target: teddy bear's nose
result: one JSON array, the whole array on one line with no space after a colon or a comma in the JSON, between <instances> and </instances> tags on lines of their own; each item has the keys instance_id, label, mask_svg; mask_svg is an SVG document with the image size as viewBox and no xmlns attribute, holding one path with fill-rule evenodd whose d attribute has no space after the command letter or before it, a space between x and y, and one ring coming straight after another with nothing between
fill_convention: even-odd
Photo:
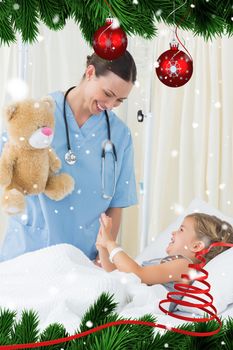
<instances>
[{"instance_id":1,"label":"teddy bear's nose","mask_svg":"<svg viewBox=\"0 0 233 350\"><path fill-rule=\"evenodd\" d=\"M43 127L42 129L42 133L47 136L50 136L53 132L51 128L47 127Z\"/></svg>"}]
</instances>

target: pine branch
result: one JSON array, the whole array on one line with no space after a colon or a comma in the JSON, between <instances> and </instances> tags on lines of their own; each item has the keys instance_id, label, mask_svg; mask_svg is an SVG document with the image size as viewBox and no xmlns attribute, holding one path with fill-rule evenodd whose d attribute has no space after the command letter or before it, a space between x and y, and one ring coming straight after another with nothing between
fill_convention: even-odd
<instances>
[{"instance_id":1,"label":"pine branch","mask_svg":"<svg viewBox=\"0 0 233 350\"><path fill-rule=\"evenodd\" d=\"M39 27L39 23L37 7L37 0L17 0L17 2L13 4L11 14L11 18L14 24L15 31L16 30L21 31L23 43L28 41L31 43L36 40L36 38L39 32L38 25Z\"/></svg>"},{"instance_id":2,"label":"pine branch","mask_svg":"<svg viewBox=\"0 0 233 350\"><path fill-rule=\"evenodd\" d=\"M220 332L212 336L205 336L201 337L191 336L180 334L180 337L179 342L175 342L174 350L188 350L193 349L191 350L207 349L211 350L212 349L218 349L217 345L221 344L222 334L222 330L220 330ZM207 321L209 322L197 323L188 323L180 326L179 328L183 330L187 330L195 332L210 332L218 328L219 324L215 321ZM173 337L173 336L172 332L168 332L171 334L171 341ZM205 315L206 318L209 315ZM174 338L173 340L173 345L174 343Z\"/></svg>"},{"instance_id":3,"label":"pine branch","mask_svg":"<svg viewBox=\"0 0 233 350\"><path fill-rule=\"evenodd\" d=\"M178 26L180 29L190 30L196 35L202 36L206 39L210 39L224 34L233 35L232 16L233 18L232 0L187 0L187 3L183 0L138 0L138 3L134 3L133 0L107 0L112 9L111 11L104 0L13 0L5 0L0 2L0 42L9 44L10 42L14 42L16 32L19 31L22 35L23 40L31 42L35 41L38 33L39 20L42 20L51 30L58 30L64 27L68 18L73 18L79 27L86 41L92 46L92 41L93 35L98 28L105 24L105 19L111 15L117 17L123 30L129 35L139 35L145 38L150 39L157 34L156 26L158 22L163 22L168 25ZM175 7L175 13L173 13Z\"/></svg>"},{"instance_id":4,"label":"pine branch","mask_svg":"<svg viewBox=\"0 0 233 350\"><path fill-rule=\"evenodd\" d=\"M134 325L131 330L131 332L135 332L135 336L132 334L133 335L135 340L131 346L133 345L132 350L149 350L151 345L152 343L153 345L154 335L154 329L155 328L141 325ZM152 315L148 314L138 319L142 321L157 323L156 322L156 318Z\"/></svg>"},{"instance_id":5,"label":"pine branch","mask_svg":"<svg viewBox=\"0 0 233 350\"><path fill-rule=\"evenodd\" d=\"M89 336L89 343L93 348L93 350L99 350L103 349L108 350L121 350L119 349L126 350L131 349L132 343L133 335L130 334L130 326L128 325L118 325L120 326L115 326L107 328L103 330L94 336ZM107 318L105 323L117 321L123 319L118 316L119 315L113 314Z\"/></svg>"},{"instance_id":6,"label":"pine branch","mask_svg":"<svg viewBox=\"0 0 233 350\"><path fill-rule=\"evenodd\" d=\"M39 331L38 327L39 323L39 319L37 313L31 310L27 311L24 310L22 313L21 319L20 321L15 323L12 330L11 331L11 340L12 344L29 343L38 341Z\"/></svg>"},{"instance_id":7,"label":"pine branch","mask_svg":"<svg viewBox=\"0 0 233 350\"><path fill-rule=\"evenodd\" d=\"M132 350L141 349L141 345L144 343L148 343L152 342L153 338L153 328L148 326L134 325L125 324L121 325L113 326L102 330L96 333L88 335L87 337L76 340L74 345L69 350L73 349L110 350ZM103 320L103 324L116 321L123 320L123 318L116 314L110 314L107 318ZM150 322L155 322L155 317L147 315L140 320Z\"/></svg>"},{"instance_id":8,"label":"pine branch","mask_svg":"<svg viewBox=\"0 0 233 350\"><path fill-rule=\"evenodd\" d=\"M68 350L75 349L81 349L104 350L126 350L135 349L136 343L141 344L142 341L153 341L153 328L147 326L129 325L123 325L113 326L83 338L75 340ZM80 327L80 332L82 332L99 325L124 319L112 312L115 310L117 304L113 300L113 296L103 293L91 307L87 311L82 320ZM156 321L154 317L150 315L145 315L141 320L150 322L154 322ZM91 322L91 325L90 325L86 322Z\"/></svg>"},{"instance_id":9,"label":"pine branch","mask_svg":"<svg viewBox=\"0 0 233 350\"><path fill-rule=\"evenodd\" d=\"M149 326L124 324L110 327L73 341L58 344L53 346L43 347L38 349L57 350L63 349L71 350L158 350L166 348L176 350L223 349L232 350L233 346L233 318L230 317L223 321L223 325L219 333L208 337L201 337L189 336L173 332L168 330L162 333L159 331L154 334L154 328ZM5 345L34 342L50 340L67 337L69 335L64 326L59 324L51 324L39 335L38 326L39 323L37 314L32 311L23 311L20 322L15 321L16 313L8 310L2 309L0 312L0 344ZM82 320L79 332L82 332L96 326L124 319L114 312L117 304L114 302L113 297L104 292L91 307L87 311ZM181 325L179 328L185 330L190 330L198 332L210 332L218 328L218 324L215 320L202 323L190 323ZM156 319L151 315L146 315L138 320L156 323ZM92 321L91 325L87 325L87 321Z\"/></svg>"},{"instance_id":10,"label":"pine branch","mask_svg":"<svg viewBox=\"0 0 233 350\"><path fill-rule=\"evenodd\" d=\"M232 22L233 14L233 1L231 0L226 0L224 1L220 0L216 0L216 6L218 9L222 14L225 21L225 33L232 37L233 33L233 20Z\"/></svg>"},{"instance_id":11,"label":"pine branch","mask_svg":"<svg viewBox=\"0 0 233 350\"><path fill-rule=\"evenodd\" d=\"M222 34L221 33L225 25L225 21L224 17L219 17L217 14L218 8L217 10L216 3L211 2L206 2L206 0L200 0L195 2L195 8L192 8L193 12L192 16L195 17L194 29L194 33L198 35L203 35L205 39L210 39L211 35L211 32L214 37L215 37Z\"/></svg>"},{"instance_id":12,"label":"pine branch","mask_svg":"<svg viewBox=\"0 0 233 350\"><path fill-rule=\"evenodd\" d=\"M60 324L54 323L56 324L52 324L47 327L40 336L39 341L40 342L62 338L69 336L69 335L64 326ZM66 343L62 343L54 345L39 347L36 349L41 350L60 350L62 349L66 350L69 346L68 342L64 342Z\"/></svg>"},{"instance_id":13,"label":"pine branch","mask_svg":"<svg viewBox=\"0 0 233 350\"><path fill-rule=\"evenodd\" d=\"M16 313L17 312L11 311L8 309L1 309L0 312L0 344L4 345L11 344L11 337L10 337L13 327L15 321Z\"/></svg>"},{"instance_id":14,"label":"pine branch","mask_svg":"<svg viewBox=\"0 0 233 350\"><path fill-rule=\"evenodd\" d=\"M51 0L48 2L43 1L45 0L38 0L38 6L41 20L50 28L54 30L59 30L63 28L66 23L66 19L67 19L69 14L68 11L67 5L65 0Z\"/></svg>"},{"instance_id":15,"label":"pine branch","mask_svg":"<svg viewBox=\"0 0 233 350\"><path fill-rule=\"evenodd\" d=\"M69 9L71 16L79 26L80 29L83 35L85 40L90 44L92 41L92 37L95 30L94 27L95 29L96 18L100 18L101 23L104 23L105 13L107 12L98 13L99 10L99 6L96 6L96 11L98 14L98 17L96 14L93 16L92 12L87 10L93 2L92 0L87 0L85 4L83 1L72 0L68 0L67 3L68 3ZM94 28L91 31L90 28Z\"/></svg>"},{"instance_id":16,"label":"pine branch","mask_svg":"<svg viewBox=\"0 0 233 350\"><path fill-rule=\"evenodd\" d=\"M156 349L160 350L165 349L165 343L168 348L168 349L179 350L186 350L185 343L186 336L182 334L173 332L172 332L168 330L163 333L157 332L156 333L153 341L148 348L142 349L145 350L152 350ZM176 328L180 328L184 330L192 330L193 326L192 324L185 324L181 326Z\"/></svg>"},{"instance_id":17,"label":"pine branch","mask_svg":"<svg viewBox=\"0 0 233 350\"><path fill-rule=\"evenodd\" d=\"M225 319L223 325L223 327L221 331L221 341L218 343L221 345L221 349L225 348L225 349L229 350L233 350L233 318L228 317L228 319Z\"/></svg>"},{"instance_id":18,"label":"pine branch","mask_svg":"<svg viewBox=\"0 0 233 350\"><path fill-rule=\"evenodd\" d=\"M91 321L93 325L92 329L93 328L102 324L107 317L112 314L112 313L115 309L117 305L118 304L113 301L113 296L111 296L107 293L102 293L98 299L96 301L86 312L82 319L78 332L83 332L90 329L90 328L87 324L88 321Z\"/></svg>"},{"instance_id":19,"label":"pine branch","mask_svg":"<svg viewBox=\"0 0 233 350\"><path fill-rule=\"evenodd\" d=\"M0 3L0 44L9 44L16 41L16 38L12 23L10 16L10 14L12 10L12 6L13 6L12 2L8 0L9 1L1 2Z\"/></svg>"},{"instance_id":20,"label":"pine branch","mask_svg":"<svg viewBox=\"0 0 233 350\"><path fill-rule=\"evenodd\" d=\"M143 36L148 39L151 39L155 35L156 31L154 23L154 11L150 11L147 7L141 8L137 5L133 5L131 0L129 0L122 2L122 0L113 0L109 2L114 10L114 14L119 20L121 26L125 31L126 33L131 34L135 34Z\"/></svg>"}]
</instances>

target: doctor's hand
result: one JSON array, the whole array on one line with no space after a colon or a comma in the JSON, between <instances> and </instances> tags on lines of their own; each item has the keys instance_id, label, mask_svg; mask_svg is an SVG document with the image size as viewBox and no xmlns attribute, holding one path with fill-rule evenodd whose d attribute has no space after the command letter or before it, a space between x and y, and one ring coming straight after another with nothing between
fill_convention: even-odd
<instances>
[{"instance_id":1,"label":"doctor's hand","mask_svg":"<svg viewBox=\"0 0 233 350\"><path fill-rule=\"evenodd\" d=\"M99 253L96 258L93 262L96 266L101 267L102 267L101 261L99 255ZM98 247L97 249L99 250Z\"/></svg>"},{"instance_id":2,"label":"doctor's hand","mask_svg":"<svg viewBox=\"0 0 233 350\"><path fill-rule=\"evenodd\" d=\"M102 248L100 247L107 248L107 247L109 243L110 242L114 242L114 240L111 234L112 226L112 221L111 217L109 217L104 213L102 213L100 219L100 227L96 242L96 245L97 249Z\"/></svg>"}]
</instances>

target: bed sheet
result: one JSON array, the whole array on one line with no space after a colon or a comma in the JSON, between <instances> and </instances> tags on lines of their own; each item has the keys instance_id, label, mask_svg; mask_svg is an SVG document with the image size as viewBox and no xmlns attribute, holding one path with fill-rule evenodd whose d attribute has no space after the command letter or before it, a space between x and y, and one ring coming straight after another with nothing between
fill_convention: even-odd
<instances>
[{"instance_id":1,"label":"bed sheet","mask_svg":"<svg viewBox=\"0 0 233 350\"><path fill-rule=\"evenodd\" d=\"M17 318L20 318L23 309L32 309L38 312L41 330L50 324L56 322L62 323L71 335L79 326L81 319L85 312L104 291L114 295L114 299L118 304L116 311L125 318L137 318L149 313L154 315L157 319L157 323L163 323L168 327L184 323L184 321L173 318L162 313L158 306L160 300L166 298L167 292L165 288L161 285L149 286L141 283L139 278L133 274L128 274L117 271L108 273L93 264L79 249L67 244L61 244L25 254L14 259L4 262L0 264L0 308L6 307L17 311ZM229 308L232 317L233 315L233 306ZM228 311L224 311L224 317L227 317Z\"/></svg>"}]
</instances>

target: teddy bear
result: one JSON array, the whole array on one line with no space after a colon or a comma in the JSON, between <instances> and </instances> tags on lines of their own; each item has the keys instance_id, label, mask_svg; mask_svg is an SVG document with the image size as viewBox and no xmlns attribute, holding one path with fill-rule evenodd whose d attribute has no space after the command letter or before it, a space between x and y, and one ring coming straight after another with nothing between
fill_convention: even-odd
<instances>
[{"instance_id":1,"label":"teddy bear","mask_svg":"<svg viewBox=\"0 0 233 350\"><path fill-rule=\"evenodd\" d=\"M50 146L53 139L55 122L54 117L55 103L51 97L47 96L40 100L28 99L22 100L11 104L5 108L6 125L8 136L8 140L5 144L0 159L0 184L3 188L2 205L3 210L10 215L15 215L25 211L26 204L25 195L36 195L43 192L49 198L56 201L61 200L73 191L74 187L74 181L72 177L65 173L56 174L61 167L61 162L55 152Z\"/></svg>"}]
</instances>

